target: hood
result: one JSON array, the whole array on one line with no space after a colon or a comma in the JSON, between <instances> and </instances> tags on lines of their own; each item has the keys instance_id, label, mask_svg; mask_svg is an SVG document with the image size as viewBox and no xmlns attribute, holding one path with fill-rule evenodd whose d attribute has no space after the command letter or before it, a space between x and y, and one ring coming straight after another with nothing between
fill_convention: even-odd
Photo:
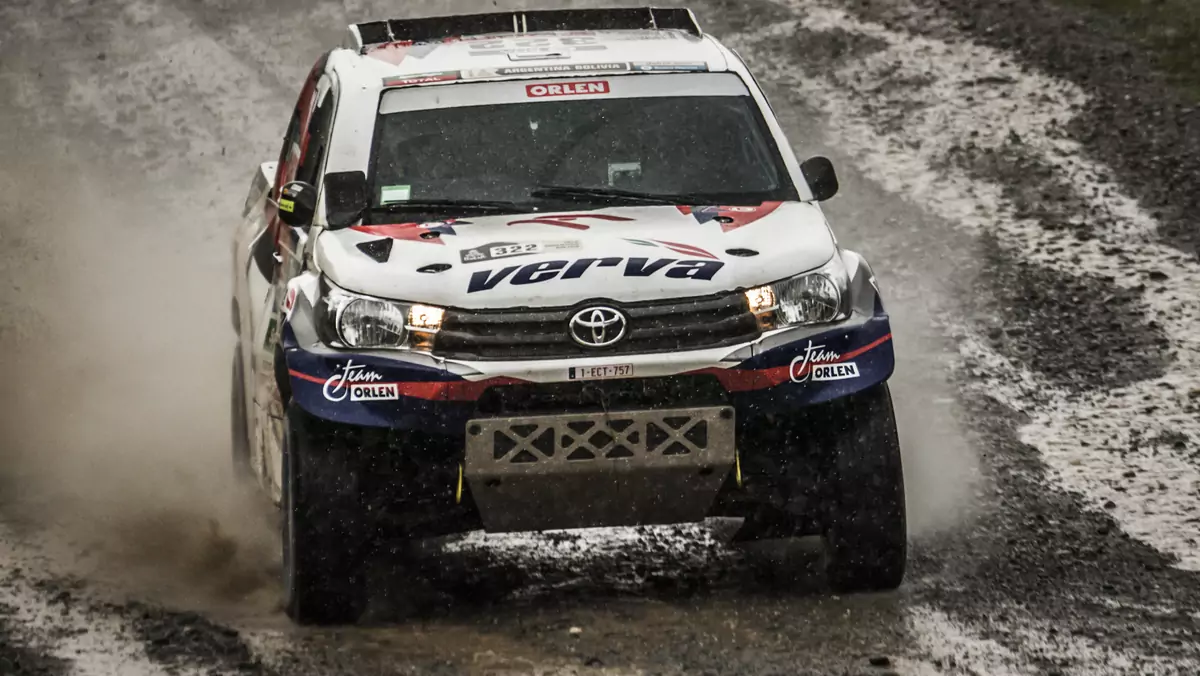
<instances>
[{"instance_id":1,"label":"hood","mask_svg":"<svg viewBox=\"0 0 1200 676\"><path fill-rule=\"evenodd\" d=\"M458 308L564 307L595 298L628 302L709 295L768 283L818 267L828 261L835 251L835 242L819 207L807 202L766 203L756 207L627 207L590 211L502 215L424 223L360 226L319 233L314 251L320 268L337 286L371 296Z\"/></svg>"}]
</instances>

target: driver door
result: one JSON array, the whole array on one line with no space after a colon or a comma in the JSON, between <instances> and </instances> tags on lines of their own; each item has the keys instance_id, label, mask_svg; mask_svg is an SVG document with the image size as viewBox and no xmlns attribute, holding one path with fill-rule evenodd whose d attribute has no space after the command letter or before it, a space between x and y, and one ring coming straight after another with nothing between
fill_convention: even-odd
<instances>
[{"instance_id":1,"label":"driver door","mask_svg":"<svg viewBox=\"0 0 1200 676\"><path fill-rule=\"evenodd\" d=\"M336 100L331 76L324 73L324 56L314 67L297 102L281 150L274 181L263 209L264 228L254 246L254 263L248 274L254 279L249 286L262 289L251 302L253 309L252 329L246 346L254 366L250 392L252 404L251 463L264 487L275 501L279 501L281 486L281 445L284 428L284 404L278 383L287 381L286 364L275 362L281 358L282 302L287 292L287 282L302 271L304 246L308 236L307 229L288 226L279 218L278 199L282 186L297 179L316 185L324 157L324 152Z\"/></svg>"}]
</instances>

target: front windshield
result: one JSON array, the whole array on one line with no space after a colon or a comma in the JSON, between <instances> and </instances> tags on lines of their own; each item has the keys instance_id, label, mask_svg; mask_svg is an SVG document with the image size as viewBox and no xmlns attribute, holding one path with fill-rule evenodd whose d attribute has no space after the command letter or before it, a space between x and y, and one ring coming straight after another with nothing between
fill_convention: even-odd
<instances>
[{"instance_id":1,"label":"front windshield","mask_svg":"<svg viewBox=\"0 0 1200 676\"><path fill-rule=\"evenodd\" d=\"M423 200L500 200L527 203L540 186L632 191L662 195L685 195L712 203L753 203L797 198L781 159L755 103L734 74L628 76L603 80L577 80L563 88L526 81L443 86L419 91L395 90L387 94L410 98L384 104L377 134L372 180L376 205ZM449 95L430 99L431 89L456 90L454 98L470 97L472 87L483 98L499 93L500 102L447 107ZM718 96L706 92L694 78L722 78ZM438 107L424 107L424 101L438 101ZM669 86L654 87L660 80Z\"/></svg>"}]
</instances>

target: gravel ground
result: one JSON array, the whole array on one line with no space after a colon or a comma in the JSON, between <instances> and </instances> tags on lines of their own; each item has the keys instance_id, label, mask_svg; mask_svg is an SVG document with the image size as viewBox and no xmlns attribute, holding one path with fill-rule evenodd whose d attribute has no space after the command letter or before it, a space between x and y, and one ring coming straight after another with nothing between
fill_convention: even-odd
<instances>
[{"instance_id":1,"label":"gravel ground","mask_svg":"<svg viewBox=\"0 0 1200 676\"><path fill-rule=\"evenodd\" d=\"M1200 272L1195 212L1200 113L1152 70L1142 47L1061 8L1032 0L981 3L953 0L700 0L692 4L706 26L749 59L800 155L825 154L837 163L843 191L828 209L842 242L871 259L893 316L899 362L893 383L906 464L913 550L911 574L896 594L838 597L824 588L811 547L742 549L727 546L728 524L427 542L409 567L376 566L372 607L362 626L335 630L297 629L279 611L274 525L253 500L230 487L227 462L229 234L255 163L273 157L300 80L323 47L338 40L348 17L381 16L387 3L362 1L119 0L55 4L13 0L0 9L0 145L8 162L0 164L0 363L19 392L0 413L6 441L0 456L0 674L872 674L1200 674ZM466 1L415 3L423 13L479 10Z\"/></svg>"}]
</instances>

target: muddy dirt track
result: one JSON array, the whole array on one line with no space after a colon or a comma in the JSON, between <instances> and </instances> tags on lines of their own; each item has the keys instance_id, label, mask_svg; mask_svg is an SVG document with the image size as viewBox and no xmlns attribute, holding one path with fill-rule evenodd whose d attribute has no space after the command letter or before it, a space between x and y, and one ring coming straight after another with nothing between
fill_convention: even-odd
<instances>
[{"instance_id":1,"label":"muddy dirt track","mask_svg":"<svg viewBox=\"0 0 1200 676\"><path fill-rule=\"evenodd\" d=\"M361 627L333 631L292 628L278 607L275 526L259 506L231 488L228 461L230 235L256 163L273 158L303 75L352 20L389 14L388 3L352 0L126 0L55 2L5 0L0 7L0 361L6 377L0 456L0 674L967 674L1194 674L1200 671L1200 270L1196 205L1200 109L1159 83L1132 47L1097 39L1073 17L1033 0L977 5L967 0L693 2L703 26L741 52L761 79L800 157L826 153L839 168L843 190L828 208L843 244L872 260L893 317L898 367L893 383L906 458L913 557L908 580L895 594L839 598L825 590L808 548L743 551L725 545L726 525L427 542L410 569L376 566L372 609ZM494 2L396 2L415 13L478 12ZM782 557L796 575L764 574Z\"/></svg>"}]
</instances>

